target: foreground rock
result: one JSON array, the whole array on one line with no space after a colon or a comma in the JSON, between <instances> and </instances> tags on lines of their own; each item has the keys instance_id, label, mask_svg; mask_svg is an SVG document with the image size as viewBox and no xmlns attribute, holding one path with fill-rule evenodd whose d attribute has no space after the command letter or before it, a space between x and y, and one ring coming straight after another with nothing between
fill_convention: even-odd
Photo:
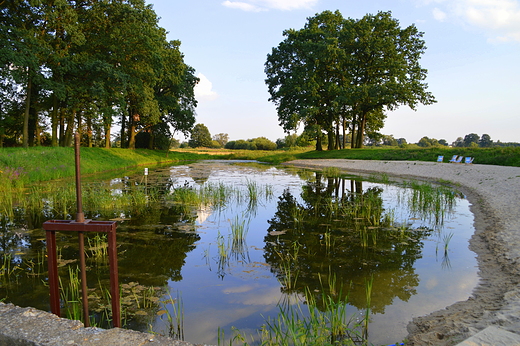
<instances>
[{"instance_id":1,"label":"foreground rock","mask_svg":"<svg viewBox=\"0 0 520 346\"><path fill-rule=\"evenodd\" d=\"M60 318L53 314L32 308L22 308L9 304L0 303L0 346L61 346L66 345L87 346L139 346L143 345L178 346L197 346L190 343L145 333L117 328L107 330L98 328L84 328L81 322Z\"/></svg>"},{"instance_id":2,"label":"foreground rock","mask_svg":"<svg viewBox=\"0 0 520 346\"><path fill-rule=\"evenodd\" d=\"M517 200L520 196L520 168L487 165L400 161L372 161L331 159L329 160L298 160L287 162L288 165L311 168L337 167L343 171L358 174L383 174L387 176L427 180L451 185L465 194L472 205L471 210L475 217L475 233L470 241L470 249L476 253L479 266L480 282L468 300L456 303L444 309L423 317L413 318L408 327L410 345L455 345L489 326L499 326L503 329L520 335L520 204Z\"/></svg>"}]
</instances>

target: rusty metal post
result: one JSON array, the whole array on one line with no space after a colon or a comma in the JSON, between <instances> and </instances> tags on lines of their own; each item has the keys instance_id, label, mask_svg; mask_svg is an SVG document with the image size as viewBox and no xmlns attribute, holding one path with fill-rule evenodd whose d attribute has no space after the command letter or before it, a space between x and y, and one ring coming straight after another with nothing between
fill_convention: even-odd
<instances>
[{"instance_id":1,"label":"rusty metal post","mask_svg":"<svg viewBox=\"0 0 520 346\"><path fill-rule=\"evenodd\" d=\"M121 327L120 301L120 297L118 277L117 251L116 232L116 227L112 227L108 232L108 253L109 259L110 281L110 286L112 301L112 311L113 327Z\"/></svg>"},{"instance_id":2,"label":"rusty metal post","mask_svg":"<svg viewBox=\"0 0 520 346\"><path fill-rule=\"evenodd\" d=\"M87 286L86 269L84 243L84 232L78 232L79 247L80 267L80 271L82 296L83 316L85 328L90 326L88 299Z\"/></svg>"},{"instance_id":3,"label":"rusty metal post","mask_svg":"<svg viewBox=\"0 0 520 346\"><path fill-rule=\"evenodd\" d=\"M56 237L56 231L73 231L78 232L80 265L80 270L82 290L83 312L84 324L87 328L90 322L88 304L88 296L86 274L86 268L84 246L84 232L104 232L108 234L108 246L110 277L110 288L112 299L112 311L113 327L121 327L119 283L118 276L116 233L117 223L113 221L99 221L85 220L84 214L82 208L82 203L80 161L80 140L79 133L75 133L75 157L76 179L77 207L76 221L66 220L51 220L44 222L43 227L46 231L49 275L50 299L51 312L59 316L61 315L60 307L59 284L57 262Z\"/></svg>"},{"instance_id":4,"label":"rusty metal post","mask_svg":"<svg viewBox=\"0 0 520 346\"><path fill-rule=\"evenodd\" d=\"M80 159L80 136L77 131L75 134L75 161L76 183L76 187L77 207L76 222L85 222L84 214L82 208L82 199L81 182Z\"/></svg>"},{"instance_id":5,"label":"rusty metal post","mask_svg":"<svg viewBox=\"0 0 520 346\"><path fill-rule=\"evenodd\" d=\"M84 232L78 232L80 265L80 272L82 292L82 299L84 323L86 327L90 326L89 316L88 299L86 275L86 271L84 243ZM85 219L82 207L81 173L80 160L80 135L77 131L75 134L75 162L76 184L76 195L77 205L76 222L80 223L84 223Z\"/></svg>"},{"instance_id":6,"label":"rusty metal post","mask_svg":"<svg viewBox=\"0 0 520 346\"><path fill-rule=\"evenodd\" d=\"M50 298L50 304L51 312L59 317L61 316L60 306L59 287L58 271L57 262L56 239L56 231L47 231L46 236L48 263L49 280Z\"/></svg>"}]
</instances>

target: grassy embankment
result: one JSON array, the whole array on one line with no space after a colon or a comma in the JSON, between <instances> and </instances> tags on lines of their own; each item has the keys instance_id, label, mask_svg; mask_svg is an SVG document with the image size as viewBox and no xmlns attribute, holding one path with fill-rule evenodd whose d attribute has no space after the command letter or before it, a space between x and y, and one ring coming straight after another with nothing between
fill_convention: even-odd
<instances>
[{"instance_id":1,"label":"grassy embankment","mask_svg":"<svg viewBox=\"0 0 520 346\"><path fill-rule=\"evenodd\" d=\"M163 151L141 150L91 148L81 148L81 166L82 174L89 174L145 165L153 165L163 163L189 161L205 159L252 159L275 164L296 159L344 159L377 160L432 161L436 161L438 155L443 155L446 163L453 155L474 156L474 163L520 167L520 148L436 148L421 149L382 148L350 149L318 152L307 148L292 150L262 151L211 149L178 149L167 154ZM18 186L36 182L74 176L74 148L65 148L36 147L27 149L19 148L0 148L0 180L7 181Z\"/></svg>"}]
</instances>

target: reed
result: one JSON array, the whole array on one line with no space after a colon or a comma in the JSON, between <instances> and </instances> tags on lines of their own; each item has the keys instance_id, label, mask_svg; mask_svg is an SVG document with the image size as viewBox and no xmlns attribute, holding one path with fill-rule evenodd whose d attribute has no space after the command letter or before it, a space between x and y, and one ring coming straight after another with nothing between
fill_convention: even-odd
<instances>
[{"instance_id":1,"label":"reed","mask_svg":"<svg viewBox=\"0 0 520 346\"><path fill-rule=\"evenodd\" d=\"M240 333L239 329L233 328L233 335L228 344L232 346L236 341L238 345L249 345L248 339L252 344L266 346L302 346L306 345L345 346L351 346L365 344L361 339L360 333L355 326L351 328L352 318L347 317L347 303L341 300L342 293L341 289L336 292L334 275L329 275L328 282L330 288L322 287L322 292L316 299L316 293L308 288L305 289L303 300L299 299L295 303L288 297L278 303L278 314L273 318L267 318L259 331L258 340L253 336L248 337ZM225 341L223 330L219 329L218 345L224 345ZM327 295L323 292L335 292Z\"/></svg>"},{"instance_id":2,"label":"reed","mask_svg":"<svg viewBox=\"0 0 520 346\"><path fill-rule=\"evenodd\" d=\"M218 250L217 259L217 265L218 269L217 271L220 278L223 278L225 275L225 271L226 269L229 265L230 257L229 259L228 247L225 240L223 236L218 231L217 240L217 252Z\"/></svg>"},{"instance_id":3,"label":"reed","mask_svg":"<svg viewBox=\"0 0 520 346\"><path fill-rule=\"evenodd\" d=\"M94 259L97 262L108 262L108 243L107 241L108 235L105 233L102 234L97 234L93 237L88 237L87 242L88 246L85 250L86 255L90 258Z\"/></svg>"},{"instance_id":4,"label":"reed","mask_svg":"<svg viewBox=\"0 0 520 346\"><path fill-rule=\"evenodd\" d=\"M418 217L432 222L437 226L442 226L447 215L451 214L456 204L456 193L450 188L443 186L434 186L430 184L421 184L413 181L404 185L412 188L408 198L408 208Z\"/></svg>"},{"instance_id":5,"label":"reed","mask_svg":"<svg viewBox=\"0 0 520 346\"><path fill-rule=\"evenodd\" d=\"M322 171L325 176L328 177L332 178L336 178L341 176L341 172L339 168L335 167L325 167Z\"/></svg>"},{"instance_id":6,"label":"reed","mask_svg":"<svg viewBox=\"0 0 520 346\"><path fill-rule=\"evenodd\" d=\"M443 237L444 251L446 253L448 252L449 244L455 233L451 232L447 234L444 234Z\"/></svg>"},{"instance_id":7,"label":"reed","mask_svg":"<svg viewBox=\"0 0 520 346\"><path fill-rule=\"evenodd\" d=\"M280 258L280 269L281 273L278 277L283 290L288 291L294 290L297 286L297 283L299 275L299 270L297 265L298 255L301 249L302 245L298 242L294 242L291 246L287 252L283 252L277 251L276 252Z\"/></svg>"},{"instance_id":8,"label":"reed","mask_svg":"<svg viewBox=\"0 0 520 346\"><path fill-rule=\"evenodd\" d=\"M172 293L168 292L168 299L162 300L160 309L157 313L163 321L163 316L166 316L166 320L168 327L168 336L176 340L184 340L184 308L183 301L181 297L180 292L177 292L177 298L172 298L171 294Z\"/></svg>"},{"instance_id":9,"label":"reed","mask_svg":"<svg viewBox=\"0 0 520 346\"><path fill-rule=\"evenodd\" d=\"M82 307L80 290L81 285L79 277L79 269L76 265L76 267L68 266L68 282L65 283L64 284L60 276L59 280L60 292L61 299L64 305L63 309L64 308L67 318L73 320L82 320Z\"/></svg>"},{"instance_id":10,"label":"reed","mask_svg":"<svg viewBox=\"0 0 520 346\"><path fill-rule=\"evenodd\" d=\"M369 327L370 313L371 309L372 291L374 278L372 274L369 280L365 279L365 286L366 302L366 306L364 319L364 323L363 336L365 340L368 339Z\"/></svg>"},{"instance_id":11,"label":"reed","mask_svg":"<svg viewBox=\"0 0 520 346\"><path fill-rule=\"evenodd\" d=\"M246 237L248 232L249 226L249 220L239 218L237 215L234 219L230 220L230 226L231 232L229 236L231 245L230 246L230 252L234 256L236 260L248 260L248 254L246 241Z\"/></svg>"},{"instance_id":12,"label":"reed","mask_svg":"<svg viewBox=\"0 0 520 346\"><path fill-rule=\"evenodd\" d=\"M16 265L13 266L12 261L12 255L9 253L2 255L1 259L0 273L0 277L2 281L7 282L12 280L13 276L16 278L19 267Z\"/></svg>"}]
</instances>

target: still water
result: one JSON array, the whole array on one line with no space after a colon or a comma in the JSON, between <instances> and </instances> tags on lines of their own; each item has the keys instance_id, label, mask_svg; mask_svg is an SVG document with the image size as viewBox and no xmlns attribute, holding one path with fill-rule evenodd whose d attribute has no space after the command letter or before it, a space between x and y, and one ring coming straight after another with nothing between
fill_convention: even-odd
<instances>
[{"instance_id":1,"label":"still water","mask_svg":"<svg viewBox=\"0 0 520 346\"><path fill-rule=\"evenodd\" d=\"M370 310L369 341L376 345L385 345L402 340L407 335L406 326L413 317L423 315L468 298L478 281L475 254L468 249L468 240L474 232L469 203L460 193L443 189L440 195L421 192L415 183L400 185L372 182L353 177L339 177L306 170L275 167L252 162L228 161L205 161L151 169L146 177L141 171L110 178L90 177L84 180L84 185L103 185L113 196L123 195L136 188L144 188L146 202L138 207L106 211L84 209L87 218L102 220L117 220L119 274L126 314L124 318L130 328L179 336L193 343L216 344L219 330L228 338L235 327L243 335L255 335L266 319L277 317L279 302L304 300L305 292L331 293L333 284L336 298L348 303L347 313L355 321L361 321L369 304ZM17 207L12 219L3 219L0 231L0 268L9 258L12 276L0 275L0 299L19 305L49 310L44 263L45 237L40 224L48 219L74 218L73 214L61 215L47 202L40 213ZM92 311L101 311L103 291L96 288L106 282L108 273L106 260L96 258L96 246L93 239L88 248L90 302ZM65 283L77 256L76 237L60 233L60 274ZM223 194L219 199L187 205L174 196L189 191L200 191L206 185ZM177 314L183 320L172 329L167 317ZM366 293L368 281L372 286L369 302ZM56 194L62 187L57 185L50 190ZM11 269L18 265L24 272Z\"/></svg>"}]
</instances>

